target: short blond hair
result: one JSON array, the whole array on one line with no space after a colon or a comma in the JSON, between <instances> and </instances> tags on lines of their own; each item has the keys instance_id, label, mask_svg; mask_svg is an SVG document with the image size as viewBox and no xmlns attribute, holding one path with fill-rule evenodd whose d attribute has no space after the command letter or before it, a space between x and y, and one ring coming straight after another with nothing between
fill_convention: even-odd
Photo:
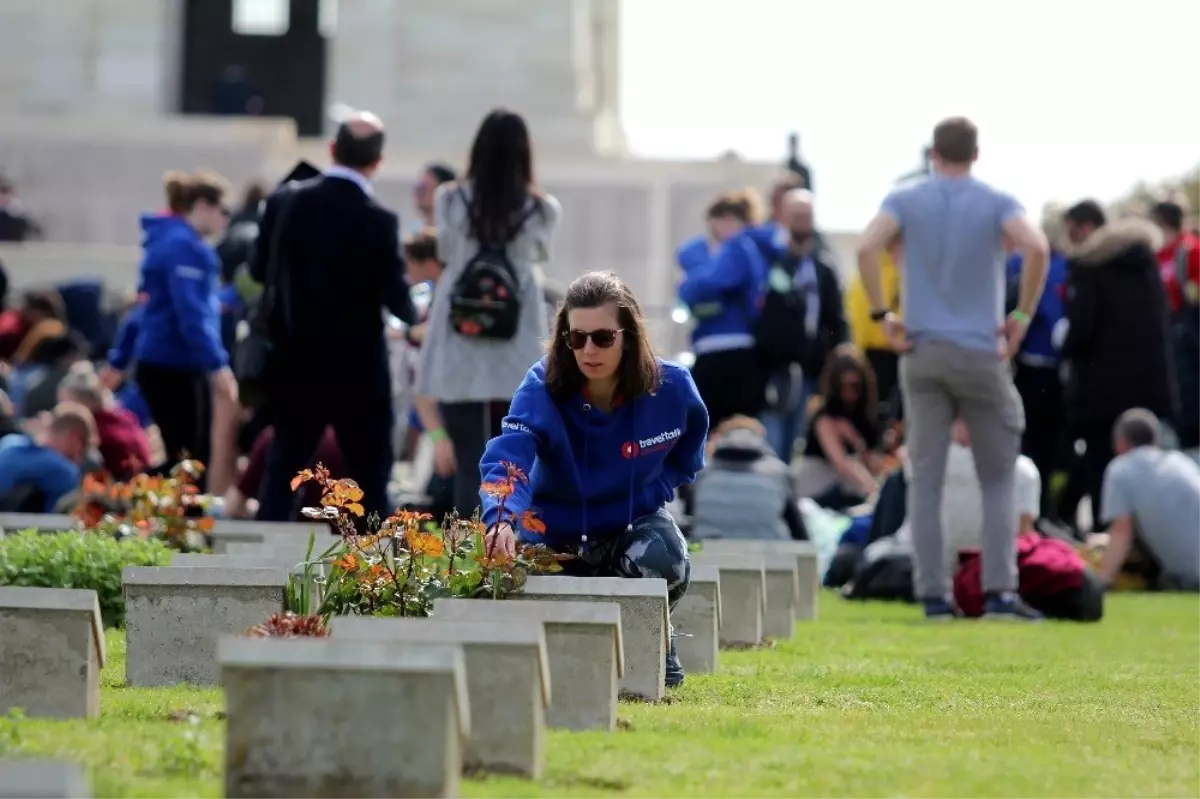
<instances>
[{"instance_id":1,"label":"short blond hair","mask_svg":"<svg viewBox=\"0 0 1200 799\"><path fill-rule=\"evenodd\" d=\"M47 430L52 434L70 434L79 436L86 446L94 446L98 444L99 438L93 414L87 407L77 402L64 402L58 404L53 411L53 417Z\"/></svg>"}]
</instances>

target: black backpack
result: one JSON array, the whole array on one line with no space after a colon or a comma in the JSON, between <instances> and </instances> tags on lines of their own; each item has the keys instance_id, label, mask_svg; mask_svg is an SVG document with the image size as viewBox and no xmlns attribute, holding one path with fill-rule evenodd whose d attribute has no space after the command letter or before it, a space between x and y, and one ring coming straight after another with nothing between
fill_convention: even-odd
<instances>
[{"instance_id":1,"label":"black backpack","mask_svg":"<svg viewBox=\"0 0 1200 799\"><path fill-rule=\"evenodd\" d=\"M770 266L763 292L761 309L755 325L755 339L764 366L771 372L787 368L791 364L804 362L808 335L805 327L806 303L805 292L795 285L795 274L798 264L790 270L777 261Z\"/></svg>"},{"instance_id":2,"label":"black backpack","mask_svg":"<svg viewBox=\"0 0 1200 799\"><path fill-rule=\"evenodd\" d=\"M536 203L534 208L522 215L508 231L504 241L498 244L480 242L479 250L466 265L462 274L453 286L450 298L450 318L453 329L462 336L479 339L510 340L517 334L521 310L520 281L508 255L508 245L536 209ZM470 204L464 192L460 188L459 195L470 214Z\"/></svg>"}]
</instances>

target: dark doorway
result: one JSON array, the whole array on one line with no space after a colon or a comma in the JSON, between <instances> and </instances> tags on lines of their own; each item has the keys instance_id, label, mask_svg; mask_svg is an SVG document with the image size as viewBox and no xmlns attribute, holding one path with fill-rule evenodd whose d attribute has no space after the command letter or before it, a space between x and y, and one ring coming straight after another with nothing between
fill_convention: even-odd
<instances>
[{"instance_id":1,"label":"dark doorway","mask_svg":"<svg viewBox=\"0 0 1200 799\"><path fill-rule=\"evenodd\" d=\"M325 97L326 41L320 28L320 0L277 0L276 4L242 0L186 0L182 76L182 112L186 114L250 114L294 118L301 136L319 135L323 132ZM240 4L249 2L259 16L247 15ZM269 10L265 18L260 12L264 6Z\"/></svg>"}]
</instances>

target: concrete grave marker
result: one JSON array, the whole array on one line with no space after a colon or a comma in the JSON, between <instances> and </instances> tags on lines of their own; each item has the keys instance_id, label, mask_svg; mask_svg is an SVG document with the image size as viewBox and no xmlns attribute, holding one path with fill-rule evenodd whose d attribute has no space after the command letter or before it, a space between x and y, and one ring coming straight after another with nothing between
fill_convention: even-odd
<instances>
[{"instance_id":1,"label":"concrete grave marker","mask_svg":"<svg viewBox=\"0 0 1200 799\"><path fill-rule=\"evenodd\" d=\"M349 641L327 638L259 639L225 636L218 645L228 719L226 728L225 795L229 797L457 797L465 742L471 729L463 654L460 646L412 646L399 640Z\"/></svg>"},{"instance_id":2,"label":"concrete grave marker","mask_svg":"<svg viewBox=\"0 0 1200 799\"><path fill-rule=\"evenodd\" d=\"M709 566L719 568L721 600L721 614L720 645L725 646L753 646L763 643L763 622L766 609L766 576L763 557L759 555L721 555L702 552L691 553L692 567Z\"/></svg>"},{"instance_id":3,"label":"concrete grave marker","mask_svg":"<svg viewBox=\"0 0 1200 799\"><path fill-rule=\"evenodd\" d=\"M211 533L213 544L213 552L217 554L230 554L229 545L233 543L254 544L274 543L279 544L298 544L302 554L310 535L315 532L314 554L319 554L336 540L327 524L309 521L301 522L263 522L244 520L221 519L215 522Z\"/></svg>"},{"instance_id":4,"label":"concrete grave marker","mask_svg":"<svg viewBox=\"0 0 1200 799\"><path fill-rule=\"evenodd\" d=\"M618 681L624 670L620 607L615 603L587 602L522 602L473 599L437 599L434 605L433 620L460 620L493 623L541 623L544 628L552 691L552 698L546 714L546 724L551 727L578 730L614 730L617 722Z\"/></svg>"},{"instance_id":5,"label":"concrete grave marker","mask_svg":"<svg viewBox=\"0 0 1200 799\"><path fill-rule=\"evenodd\" d=\"M678 603L670 618L674 628L677 654L686 673L711 673L716 671L718 663L719 634L721 619L721 601L719 571L716 567L692 565L688 591Z\"/></svg>"},{"instance_id":6,"label":"concrete grave marker","mask_svg":"<svg viewBox=\"0 0 1200 799\"><path fill-rule=\"evenodd\" d=\"M15 533L30 529L34 529L44 532L59 532L76 530L78 526L75 518L69 515L63 514L2 513L0 514L0 528L9 533Z\"/></svg>"},{"instance_id":7,"label":"concrete grave marker","mask_svg":"<svg viewBox=\"0 0 1200 799\"><path fill-rule=\"evenodd\" d=\"M100 675L106 656L104 635L97 594L94 590L20 587L0 587L0 716L16 706L32 717L73 718L98 716L100 711Z\"/></svg>"},{"instance_id":8,"label":"concrete grave marker","mask_svg":"<svg viewBox=\"0 0 1200 799\"><path fill-rule=\"evenodd\" d=\"M197 685L212 685L218 682L217 641L220 636L230 634L238 635L283 609L287 572L279 568L218 568L161 567L128 567L123 570L122 579L126 599L127 681L134 686L166 686L185 682Z\"/></svg>"},{"instance_id":9,"label":"concrete grave marker","mask_svg":"<svg viewBox=\"0 0 1200 799\"><path fill-rule=\"evenodd\" d=\"M660 578L576 577L554 575L529 577L522 593L514 594L514 599L525 601L573 601L616 602L620 607L626 670L619 684L620 692L648 701L660 701L665 694L665 664L669 626L666 581Z\"/></svg>"},{"instance_id":10,"label":"concrete grave marker","mask_svg":"<svg viewBox=\"0 0 1200 799\"><path fill-rule=\"evenodd\" d=\"M465 768L504 773L514 773L536 779L541 776L544 762L545 712L553 696L542 623L532 621L503 624L474 621L457 621L423 618L388 618L345 616L333 619L330 632L336 640L398 641L410 646L458 644L463 648L468 695L471 711L471 729L463 759Z\"/></svg>"},{"instance_id":11,"label":"concrete grave marker","mask_svg":"<svg viewBox=\"0 0 1200 799\"><path fill-rule=\"evenodd\" d=\"M703 541L703 551L712 553L763 554L770 561L794 558L797 566L797 600L793 617L798 620L816 620L818 599L821 583L816 550L812 544L806 541L759 539L713 539Z\"/></svg>"},{"instance_id":12,"label":"concrete grave marker","mask_svg":"<svg viewBox=\"0 0 1200 799\"><path fill-rule=\"evenodd\" d=\"M92 794L84 771L77 763L65 761L36 759L38 760L0 760L0 799L88 799Z\"/></svg>"}]
</instances>

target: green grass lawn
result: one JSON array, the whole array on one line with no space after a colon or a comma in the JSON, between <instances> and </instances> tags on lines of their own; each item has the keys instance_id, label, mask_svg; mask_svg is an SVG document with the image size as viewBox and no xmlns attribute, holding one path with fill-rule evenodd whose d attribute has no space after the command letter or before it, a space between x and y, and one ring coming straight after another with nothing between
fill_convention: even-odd
<instances>
[{"instance_id":1,"label":"green grass lawn","mask_svg":"<svg viewBox=\"0 0 1200 799\"><path fill-rule=\"evenodd\" d=\"M1195 596L1121 595L1109 599L1107 619L1097 625L964 622L945 625L920 624L912 607L846 602L825 594L819 623L800 626L796 637L770 650L724 653L720 674L689 678L672 703L655 706L622 704L623 729L610 734L551 732L545 778L536 784L510 778L467 781L466 796L1057 796L1200 796L1200 604ZM124 688L124 637L110 633L100 718L93 721L0 720L0 755L39 754L77 759L87 764L97 797L221 796L223 700L220 690Z\"/></svg>"}]
</instances>

